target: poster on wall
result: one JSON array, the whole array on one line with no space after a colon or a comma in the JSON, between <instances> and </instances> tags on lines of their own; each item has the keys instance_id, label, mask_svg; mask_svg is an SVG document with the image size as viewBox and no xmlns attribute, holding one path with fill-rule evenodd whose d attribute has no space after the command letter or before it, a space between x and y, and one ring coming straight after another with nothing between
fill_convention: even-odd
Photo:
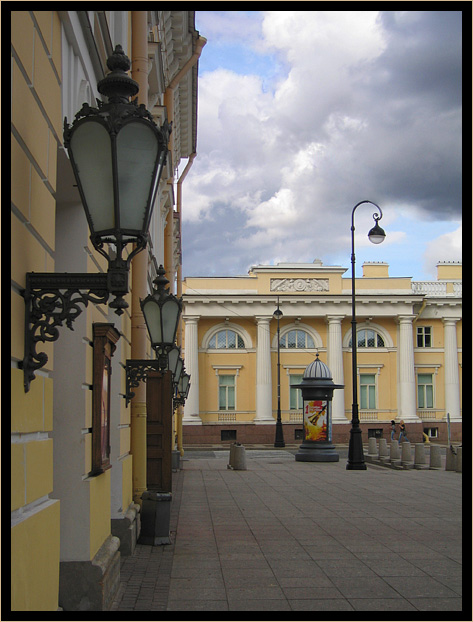
<instances>
[{"instance_id":1,"label":"poster on wall","mask_svg":"<svg viewBox=\"0 0 473 622\"><path fill-rule=\"evenodd\" d=\"M92 444L90 477L99 475L111 467L110 457L111 384L111 376L112 370L111 361L120 333L114 328L113 324L105 323L93 323L93 369L91 446Z\"/></svg>"},{"instance_id":2,"label":"poster on wall","mask_svg":"<svg viewBox=\"0 0 473 622\"><path fill-rule=\"evenodd\" d=\"M312 441L329 441L328 418L328 400L308 400L304 402L304 424L305 440Z\"/></svg>"},{"instance_id":3,"label":"poster on wall","mask_svg":"<svg viewBox=\"0 0 473 622\"><path fill-rule=\"evenodd\" d=\"M110 363L110 359L106 358L103 370L102 389L101 412L101 456L102 464L108 463L110 458L110 445L109 441L110 435L110 400L109 396L110 376L109 371Z\"/></svg>"}]
</instances>

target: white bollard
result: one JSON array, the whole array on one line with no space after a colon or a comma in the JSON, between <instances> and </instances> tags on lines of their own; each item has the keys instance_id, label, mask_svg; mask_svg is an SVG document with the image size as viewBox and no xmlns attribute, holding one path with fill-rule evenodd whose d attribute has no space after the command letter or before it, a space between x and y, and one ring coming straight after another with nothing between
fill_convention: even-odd
<instances>
[{"instance_id":1,"label":"white bollard","mask_svg":"<svg viewBox=\"0 0 473 622\"><path fill-rule=\"evenodd\" d=\"M462 472L462 446L458 446L460 447L457 447L457 451L456 468L456 472Z\"/></svg>"},{"instance_id":2,"label":"white bollard","mask_svg":"<svg viewBox=\"0 0 473 622\"><path fill-rule=\"evenodd\" d=\"M238 443L234 443L230 448L230 458L229 463L227 466L228 469L239 470L247 470L246 457L246 451L244 446Z\"/></svg>"},{"instance_id":3,"label":"white bollard","mask_svg":"<svg viewBox=\"0 0 473 622\"><path fill-rule=\"evenodd\" d=\"M425 453L424 444L422 443L416 443L415 445L415 449L414 468L424 468L425 464Z\"/></svg>"},{"instance_id":4,"label":"white bollard","mask_svg":"<svg viewBox=\"0 0 473 622\"><path fill-rule=\"evenodd\" d=\"M385 458L387 458L389 454L387 444L387 440L383 438L379 438L379 457L380 459Z\"/></svg>"},{"instance_id":5,"label":"white bollard","mask_svg":"<svg viewBox=\"0 0 473 622\"><path fill-rule=\"evenodd\" d=\"M368 438L368 455L371 456L377 456L377 447L376 438L372 437Z\"/></svg>"},{"instance_id":6,"label":"white bollard","mask_svg":"<svg viewBox=\"0 0 473 622\"><path fill-rule=\"evenodd\" d=\"M400 453L399 444L398 440L393 440L391 441L390 450L390 460L392 461L401 459L400 458Z\"/></svg>"},{"instance_id":7,"label":"white bollard","mask_svg":"<svg viewBox=\"0 0 473 622\"><path fill-rule=\"evenodd\" d=\"M441 450L440 446L430 444L430 469L440 469L441 467Z\"/></svg>"},{"instance_id":8,"label":"white bollard","mask_svg":"<svg viewBox=\"0 0 473 622\"><path fill-rule=\"evenodd\" d=\"M401 452L401 462L403 466L406 465L410 465L412 462L411 449L411 445L409 441L403 441L401 444L402 447Z\"/></svg>"}]
</instances>

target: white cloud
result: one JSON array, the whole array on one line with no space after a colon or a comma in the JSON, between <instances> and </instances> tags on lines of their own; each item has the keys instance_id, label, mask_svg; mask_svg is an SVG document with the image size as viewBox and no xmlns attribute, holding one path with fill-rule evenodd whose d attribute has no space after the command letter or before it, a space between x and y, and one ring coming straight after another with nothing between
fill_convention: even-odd
<instances>
[{"instance_id":1,"label":"white cloud","mask_svg":"<svg viewBox=\"0 0 473 622\"><path fill-rule=\"evenodd\" d=\"M440 261L462 261L462 224L454 231L442 235L428 243L424 255L424 269L431 274L432 278L436 278L436 271L435 266Z\"/></svg>"},{"instance_id":2,"label":"white cloud","mask_svg":"<svg viewBox=\"0 0 473 622\"><path fill-rule=\"evenodd\" d=\"M288 11L238 12L203 12L209 31L199 24L200 32L209 39L204 53L211 54L213 34L221 44L226 31L233 43L238 40L238 19L250 24L242 33L244 48L265 49L284 58L287 73L267 90L264 75L244 75L225 69L202 72L199 81L198 155L184 185L184 223L223 226L225 210L232 213L234 236L230 243L234 253L290 258L309 261L346 245L352 206L360 200L371 199L386 208L384 223L389 221L390 206L403 205L404 212L416 217L423 212L435 219L459 213L461 176L461 104L450 82L458 61L458 22L434 11L401 13L369 11ZM401 231L390 233L388 245L401 247L407 236ZM369 209L356 220L362 231L373 226ZM449 50L442 56L450 71L439 71L438 49ZM416 81L412 73L413 61L423 68ZM314 256L314 235L319 249Z\"/></svg>"}]
</instances>

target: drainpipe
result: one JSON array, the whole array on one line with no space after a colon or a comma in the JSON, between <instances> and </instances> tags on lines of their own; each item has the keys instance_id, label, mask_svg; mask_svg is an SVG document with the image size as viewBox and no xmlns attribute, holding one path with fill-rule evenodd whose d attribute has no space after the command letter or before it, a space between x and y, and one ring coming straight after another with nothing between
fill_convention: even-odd
<instances>
[{"instance_id":1,"label":"drainpipe","mask_svg":"<svg viewBox=\"0 0 473 622\"><path fill-rule=\"evenodd\" d=\"M188 161L177 183L177 193L176 212L179 216L179 221L180 233L181 235L181 215L182 193L182 184L190 169L196 156L196 152L193 152L189 157ZM182 423L183 411L183 407L179 406L177 413L176 429L177 441L177 448L182 456L184 455L183 444ZM182 296L182 265L180 264L177 270L177 295L178 297ZM177 345L182 347L182 324L181 329L177 334Z\"/></svg>"},{"instance_id":2,"label":"drainpipe","mask_svg":"<svg viewBox=\"0 0 473 622\"><path fill-rule=\"evenodd\" d=\"M176 212L179 216L180 235L182 231L181 218L182 192L182 184L190 169L197 154L194 151L189 157L188 161L177 183L177 191ZM182 294L182 267L181 265L178 266L177 283L177 295L179 298ZM179 341L182 341L182 336L179 332ZM178 346L182 344L178 342Z\"/></svg>"},{"instance_id":3,"label":"drainpipe","mask_svg":"<svg viewBox=\"0 0 473 622\"><path fill-rule=\"evenodd\" d=\"M194 53L174 77L171 81L166 90L164 96L164 104L166 108L168 120L174 121L174 91L183 77L192 69L199 59L203 48L208 41L203 37L199 36L196 42ZM165 229L164 240L164 265L170 284L170 291L173 291L174 275L172 271L173 261L173 210L170 209ZM181 187L184 179L191 167L196 154L195 150L190 156L185 168L177 183L177 201L176 210L180 217L181 211ZM181 405L176 412L176 426L177 446L181 456L184 454L182 443L182 419L183 413ZM177 274L177 294L179 297L182 293L182 268L178 265ZM170 147L174 164L174 134L171 134L171 140ZM182 329L177 334L177 344L182 345ZM181 223L179 217L179 225L181 228Z\"/></svg>"},{"instance_id":4,"label":"drainpipe","mask_svg":"<svg viewBox=\"0 0 473 622\"><path fill-rule=\"evenodd\" d=\"M135 390L135 395L131 402L131 453L133 457L133 490L134 502L141 505L141 495L147 489L146 474L146 390L145 383L141 383ZM140 306L140 298L145 298L147 293L148 251L147 248L136 255L132 262L132 299L131 322L131 359L147 359L147 333L146 324ZM148 106L148 61L147 44L148 34L147 11L131 11L132 27L132 78L139 84L138 103Z\"/></svg>"},{"instance_id":5,"label":"drainpipe","mask_svg":"<svg viewBox=\"0 0 473 622\"><path fill-rule=\"evenodd\" d=\"M173 78L167 88L164 95L164 104L167 110L167 114L169 121L174 120L174 91L183 77L192 69L199 59L203 48L208 41L203 37L199 36L196 42L194 53ZM165 241L164 258L167 275L171 283L170 290L173 286L174 276L171 272L172 264L172 239L173 215L170 210L167 222L164 237ZM172 132L170 146L174 164L174 135ZM178 281L178 292L180 286Z\"/></svg>"}]
</instances>

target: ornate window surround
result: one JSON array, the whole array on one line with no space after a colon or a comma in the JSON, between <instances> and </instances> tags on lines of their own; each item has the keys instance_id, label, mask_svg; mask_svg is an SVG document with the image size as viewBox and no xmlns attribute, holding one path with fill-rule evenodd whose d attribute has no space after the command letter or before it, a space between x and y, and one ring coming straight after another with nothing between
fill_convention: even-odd
<instances>
[{"instance_id":1,"label":"ornate window surround","mask_svg":"<svg viewBox=\"0 0 473 622\"><path fill-rule=\"evenodd\" d=\"M253 347L251 338L249 334L245 329L238 325L230 322L222 322L210 328L205 334L202 340L202 350L209 351L239 352L241 353L247 351ZM244 340L244 348L224 349L217 349L219 348L209 350L209 343L213 336L223 330L232 330Z\"/></svg>"},{"instance_id":2,"label":"ornate window surround","mask_svg":"<svg viewBox=\"0 0 473 622\"><path fill-rule=\"evenodd\" d=\"M319 350L323 348L323 344L322 339L317 331L311 327L306 324L300 322L296 322L289 325L285 325L280 331L280 338L281 338L292 330L300 330L308 333L314 342L314 348L303 349L297 348L292 349L282 348L281 351L292 351L296 350L301 351L312 351ZM277 350L277 334L275 334L272 339L271 344L271 350Z\"/></svg>"},{"instance_id":3,"label":"ornate window surround","mask_svg":"<svg viewBox=\"0 0 473 622\"><path fill-rule=\"evenodd\" d=\"M388 348L394 348L394 344L392 338L387 330L381 326L374 323L370 321L370 322L357 323L357 332L361 330L371 330L379 334L382 338L384 342L384 347L366 348L362 348L362 351L373 350L382 351ZM342 347L351 350L350 342L352 335L351 326L344 335L343 340Z\"/></svg>"}]
</instances>

